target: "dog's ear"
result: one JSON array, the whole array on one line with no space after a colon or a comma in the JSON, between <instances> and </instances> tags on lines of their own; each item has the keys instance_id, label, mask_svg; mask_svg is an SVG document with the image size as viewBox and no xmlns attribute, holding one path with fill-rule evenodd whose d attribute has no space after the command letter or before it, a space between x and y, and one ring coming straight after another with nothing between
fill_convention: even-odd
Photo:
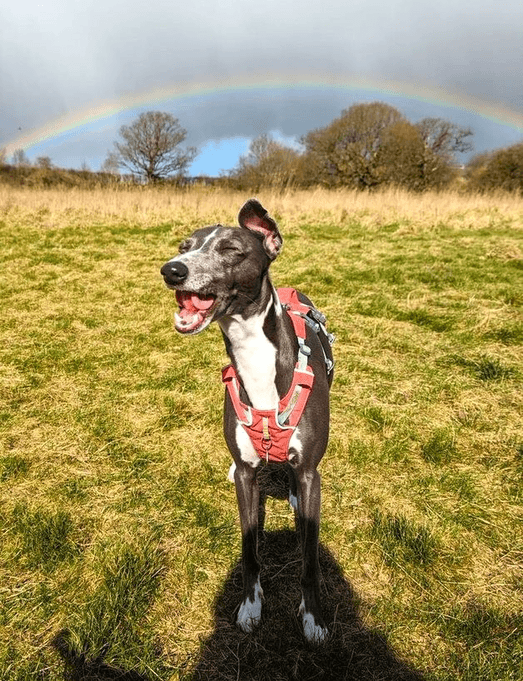
<instances>
[{"instance_id":1,"label":"dog's ear","mask_svg":"<svg viewBox=\"0 0 523 681\"><path fill-rule=\"evenodd\" d=\"M262 235L264 238L264 248L270 259L274 260L280 252L283 242L282 238L275 221L268 213L266 209L255 199L251 199L244 204L239 213L238 220L241 227Z\"/></svg>"}]
</instances>

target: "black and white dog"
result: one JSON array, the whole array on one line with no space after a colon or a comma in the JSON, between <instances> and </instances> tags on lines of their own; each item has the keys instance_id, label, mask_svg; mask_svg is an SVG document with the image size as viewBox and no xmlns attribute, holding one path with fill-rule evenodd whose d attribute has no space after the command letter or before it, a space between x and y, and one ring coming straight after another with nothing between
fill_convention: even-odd
<instances>
[{"instance_id":1,"label":"black and white dog","mask_svg":"<svg viewBox=\"0 0 523 681\"><path fill-rule=\"evenodd\" d=\"M257 468L269 454L272 436L275 443L280 430L287 434L282 456L290 471L290 502L296 510L303 556L301 613L305 637L312 643L321 643L328 633L321 614L318 548L320 509L320 477L317 467L327 447L329 428L329 390L333 377L330 345L332 338L325 329L325 319L305 296L295 292L303 309L294 315L305 320L303 338L298 338L291 310L282 302L269 277L269 267L282 248L282 239L276 223L258 201L251 199L241 209L238 217L240 229L216 224L198 229L180 245L179 252L160 269L166 285L175 291L179 309L175 314L175 329L182 334L197 334L216 320L222 331L233 374L225 396L224 435L234 461L231 471L235 482L242 532L243 599L236 622L244 632L251 632L261 619L262 593L257 545L259 492L256 477ZM250 434L249 427L257 417L260 425L258 434ZM291 414L297 403L301 403L301 414Z\"/></svg>"}]
</instances>

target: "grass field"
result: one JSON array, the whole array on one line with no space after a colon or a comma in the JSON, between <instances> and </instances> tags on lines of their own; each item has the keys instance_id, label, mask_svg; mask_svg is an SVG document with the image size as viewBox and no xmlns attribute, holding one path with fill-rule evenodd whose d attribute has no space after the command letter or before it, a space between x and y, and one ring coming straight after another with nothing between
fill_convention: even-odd
<instances>
[{"instance_id":1,"label":"grass field","mask_svg":"<svg viewBox=\"0 0 523 681\"><path fill-rule=\"evenodd\" d=\"M300 287L325 313L336 336L331 441L321 468L323 491L321 534L322 594L331 636L322 649L306 646L297 616L299 561L292 511L277 493L278 479L268 470L263 483L275 496L267 501L266 534L261 546L266 603L261 630L247 637L232 625L240 596L240 534L234 490L226 479L230 459L221 434L222 387L219 372L226 359L218 327L191 339L173 332L174 299L158 275L161 264L174 254L178 240L196 227L218 221L232 225L245 196L215 191L43 192L0 188L1 298L0 361L0 678L11 681L103 679L293 679L519 681L523 678L523 543L522 522L523 444L523 200L511 197L310 192L258 197L279 221L286 245L272 269L275 285Z\"/></svg>"}]
</instances>

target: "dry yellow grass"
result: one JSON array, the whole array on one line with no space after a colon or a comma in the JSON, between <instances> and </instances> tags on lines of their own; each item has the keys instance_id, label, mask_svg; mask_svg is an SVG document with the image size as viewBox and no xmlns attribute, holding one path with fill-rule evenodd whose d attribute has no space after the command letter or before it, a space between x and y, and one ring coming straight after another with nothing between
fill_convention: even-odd
<instances>
[{"instance_id":1,"label":"dry yellow grass","mask_svg":"<svg viewBox=\"0 0 523 681\"><path fill-rule=\"evenodd\" d=\"M363 218L368 225L402 219L415 226L434 226L440 222L461 227L480 228L487 226L493 217L509 220L521 228L523 221L523 201L521 197L508 193L486 194L462 193L454 191L413 194L400 189L388 189L372 193L349 190L333 191L320 188L308 191L259 192L258 197L263 204L270 205L273 213L284 216L288 221L326 219L337 222L354 217ZM29 212L45 210L66 216L71 211L83 214L89 219L95 216L109 219L138 221L145 226L161 219L186 217L188 222L193 215L200 219L212 219L216 216L230 216L229 220L234 222L240 205L245 199L245 194L229 190L209 188L192 188L184 190L161 188L122 188L93 190L59 189L38 190L0 186L0 211L11 206Z\"/></svg>"}]
</instances>

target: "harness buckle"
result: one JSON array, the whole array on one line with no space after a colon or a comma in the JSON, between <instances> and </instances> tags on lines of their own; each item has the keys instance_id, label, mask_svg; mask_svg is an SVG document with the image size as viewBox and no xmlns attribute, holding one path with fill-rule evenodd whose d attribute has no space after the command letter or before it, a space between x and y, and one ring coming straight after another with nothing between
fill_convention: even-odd
<instances>
[{"instance_id":1,"label":"harness buckle","mask_svg":"<svg viewBox=\"0 0 523 681\"><path fill-rule=\"evenodd\" d=\"M262 429L263 437L261 443L263 449L265 454L266 463L270 462L269 461L269 452L272 445L269 428L269 419L266 417L262 417Z\"/></svg>"},{"instance_id":2,"label":"harness buckle","mask_svg":"<svg viewBox=\"0 0 523 681\"><path fill-rule=\"evenodd\" d=\"M314 320L318 322L323 325L325 325L327 320L325 315L315 307L311 307L310 310L310 314Z\"/></svg>"}]
</instances>

